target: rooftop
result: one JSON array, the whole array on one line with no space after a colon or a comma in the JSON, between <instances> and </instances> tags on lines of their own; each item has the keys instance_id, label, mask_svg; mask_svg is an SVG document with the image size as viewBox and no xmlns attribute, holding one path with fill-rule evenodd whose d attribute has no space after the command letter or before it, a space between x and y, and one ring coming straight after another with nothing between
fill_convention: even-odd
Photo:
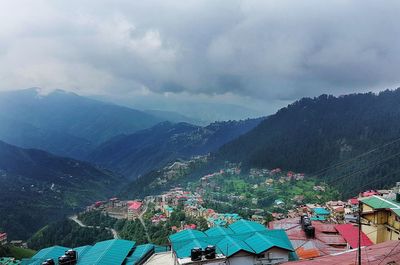
<instances>
[{"instance_id":1,"label":"rooftop","mask_svg":"<svg viewBox=\"0 0 400 265\"><path fill-rule=\"evenodd\" d=\"M347 244L343 237L338 232L333 224L325 224L318 221L312 221L312 224L315 228L315 238L307 238L307 237L300 224L300 218L286 218L288 219L277 220L269 223L269 227L275 229L284 229L294 248L298 257L301 259L315 258L323 255L327 255L341 252L346 250Z\"/></svg>"},{"instance_id":2,"label":"rooftop","mask_svg":"<svg viewBox=\"0 0 400 265\"><path fill-rule=\"evenodd\" d=\"M351 224L339 224L341 225L336 225L335 227L338 231L340 233L350 246L352 248L358 248L358 228ZM373 242L364 234L366 233L361 232L361 246L369 246L373 245Z\"/></svg>"},{"instance_id":3,"label":"rooftop","mask_svg":"<svg viewBox=\"0 0 400 265\"><path fill-rule=\"evenodd\" d=\"M240 220L226 227L217 227L211 228L203 232L196 230L185 230L172 235L169 238L172 245L172 249L175 253L178 259L184 259L190 257L191 249L197 247L204 248L210 245L216 246L218 254L222 254L222 257L229 257L241 251L247 252L248 253L259 254L273 247L284 249L290 251L294 251L294 250L284 230L269 230L261 224L245 220Z\"/></svg>"},{"instance_id":4,"label":"rooftop","mask_svg":"<svg viewBox=\"0 0 400 265\"><path fill-rule=\"evenodd\" d=\"M400 260L400 246L399 241L387 241L379 244L366 247L362 247L361 251L362 255L362 264L376 265L391 264L397 264L395 262ZM285 264L302 265L318 265L322 264L326 265L349 264L353 264L356 259L357 252L356 249L353 250L326 256L318 258L311 260L307 260L287 263Z\"/></svg>"},{"instance_id":5,"label":"rooftop","mask_svg":"<svg viewBox=\"0 0 400 265\"><path fill-rule=\"evenodd\" d=\"M83 246L73 249L78 252L78 261L77 265L110 265L121 264L132 265L141 264L153 254L162 251L166 251L166 249L150 244L141 245L135 246L135 242L126 240L114 239L113 240L101 241L92 246L91 245ZM58 257L62 256L66 250L71 249L66 247L54 246L47 248L41 250L30 259L24 259L21 264L28 265L40 265L44 260L51 259L57 261Z\"/></svg>"},{"instance_id":6,"label":"rooftop","mask_svg":"<svg viewBox=\"0 0 400 265\"><path fill-rule=\"evenodd\" d=\"M361 199L361 203L365 204L374 209L389 209L393 211L396 215L400 216L400 202L393 200L386 199L382 197L374 195L369 197Z\"/></svg>"}]
</instances>

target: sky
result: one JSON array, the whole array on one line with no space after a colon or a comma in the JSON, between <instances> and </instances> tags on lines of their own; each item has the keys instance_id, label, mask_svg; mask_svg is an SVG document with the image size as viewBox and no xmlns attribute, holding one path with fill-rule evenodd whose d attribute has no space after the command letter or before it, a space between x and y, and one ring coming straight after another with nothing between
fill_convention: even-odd
<instances>
[{"instance_id":1,"label":"sky","mask_svg":"<svg viewBox=\"0 0 400 265\"><path fill-rule=\"evenodd\" d=\"M62 89L140 108L176 110L186 112L193 106L207 106L209 111L219 111L214 106L229 104L243 107L241 111L255 114L269 114L291 102L306 96L317 96L324 93L338 95L357 92L374 91L397 88L400 84L400 29L399 25L400 1L340 0L331 1L311 0L296 1L278 0L243 1L237 0L186 0L106 1L98 0L76 1L40 1L6 1L0 0L0 91L38 87L46 91Z\"/></svg>"}]
</instances>

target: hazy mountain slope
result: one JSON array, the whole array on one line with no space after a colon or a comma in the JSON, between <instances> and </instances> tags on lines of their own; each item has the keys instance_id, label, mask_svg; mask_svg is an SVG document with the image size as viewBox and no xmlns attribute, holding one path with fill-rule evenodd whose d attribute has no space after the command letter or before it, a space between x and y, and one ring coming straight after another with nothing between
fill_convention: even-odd
<instances>
[{"instance_id":1,"label":"hazy mountain slope","mask_svg":"<svg viewBox=\"0 0 400 265\"><path fill-rule=\"evenodd\" d=\"M181 114L173 111L157 110L145 110L145 112L149 114L159 118L163 120L175 123L184 122L197 125L205 125L204 122Z\"/></svg>"},{"instance_id":2,"label":"hazy mountain slope","mask_svg":"<svg viewBox=\"0 0 400 265\"><path fill-rule=\"evenodd\" d=\"M42 97L35 88L24 90L0 93L0 120L1 124L0 139L8 141L13 144L42 149L58 154L81 158L85 155L84 151L114 136L125 133L131 133L154 125L163 120L149 114L136 110L94 100L59 90Z\"/></svg>"},{"instance_id":3,"label":"hazy mountain slope","mask_svg":"<svg viewBox=\"0 0 400 265\"><path fill-rule=\"evenodd\" d=\"M225 143L254 128L262 119L248 119L250 120L239 121L217 122L204 127L197 126L184 123L175 124L167 122L159 124L149 129L137 132L130 135L117 137L103 144L92 152L89 157L89 161L94 162L123 174L131 178L134 178L153 169L163 166L168 162L180 158L186 158L195 155L205 154L216 150Z\"/></svg>"},{"instance_id":4,"label":"hazy mountain slope","mask_svg":"<svg viewBox=\"0 0 400 265\"><path fill-rule=\"evenodd\" d=\"M249 166L273 168L274 167L281 167L297 171L303 171L311 173L353 157L376 146L379 146L393 139L400 137L400 90L392 91L386 91L376 95L371 93L365 94L356 94L338 97L324 95L314 99L304 98L282 109L262 122L254 129L222 147L216 155L217 159L223 160L240 161ZM375 186L384 185L388 182L397 179L393 172L400 169L398 156L382 165L363 171L365 184L368 180L375 181ZM360 160L352 162L351 167L360 169L380 158L385 158L399 150L399 146L391 146L377 154L372 154ZM346 188L349 189L358 187L362 183L362 179L355 180L357 176L352 176ZM346 172L351 172L350 165L334 171L337 176ZM382 179L377 185L375 178Z\"/></svg>"},{"instance_id":5,"label":"hazy mountain slope","mask_svg":"<svg viewBox=\"0 0 400 265\"><path fill-rule=\"evenodd\" d=\"M117 192L124 179L107 171L96 168L88 163L68 158L58 157L43 151L31 149L24 149L13 146L0 141L0 181L1 185L0 200L0 226L8 232L11 238L27 238L35 231L50 221L54 221L78 207L84 206L89 202L109 196Z\"/></svg>"}]
</instances>

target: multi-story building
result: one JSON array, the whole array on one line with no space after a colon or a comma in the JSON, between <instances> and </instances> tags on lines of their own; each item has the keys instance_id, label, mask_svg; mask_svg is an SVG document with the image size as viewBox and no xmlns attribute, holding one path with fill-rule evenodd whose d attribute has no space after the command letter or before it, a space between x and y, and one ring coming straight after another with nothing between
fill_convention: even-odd
<instances>
[{"instance_id":1,"label":"multi-story building","mask_svg":"<svg viewBox=\"0 0 400 265\"><path fill-rule=\"evenodd\" d=\"M382 197L375 195L365 198L360 200L362 209L361 214L363 219L363 223L368 223L362 225L362 229L367 235L375 244L391 240L400 240L400 194L398 192L395 200L386 199Z\"/></svg>"}]
</instances>

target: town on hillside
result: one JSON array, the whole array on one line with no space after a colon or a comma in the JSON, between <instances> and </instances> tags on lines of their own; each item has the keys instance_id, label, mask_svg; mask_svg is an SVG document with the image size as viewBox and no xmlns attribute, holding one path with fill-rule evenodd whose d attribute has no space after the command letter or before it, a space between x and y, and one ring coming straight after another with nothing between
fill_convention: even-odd
<instances>
[{"instance_id":1,"label":"town on hillside","mask_svg":"<svg viewBox=\"0 0 400 265\"><path fill-rule=\"evenodd\" d=\"M400 260L400 181L393 188L384 190L367 190L354 197L343 200L335 200L338 193L324 183L303 174L277 168L272 170L251 168L248 172L243 172L239 165L230 163L224 168L205 175L197 181L188 182L186 186L175 186L159 194L128 200L124 200L114 197L108 200L95 202L80 213L69 218L86 227L104 227L113 231L113 239L99 242L93 245L75 247L67 246L63 247L55 246L43 249L29 259L16 260L3 258L0 264L40 264L44 265L59 264L146 264L150 265L229 264L312 264L318 262L324 264L340 264L344 262L356 260L361 246L361 260L366 264L397 264L390 261ZM181 161L166 167L165 174L168 178L173 178L189 165ZM8 244L6 233L0 233L0 244Z\"/></svg>"}]
</instances>

